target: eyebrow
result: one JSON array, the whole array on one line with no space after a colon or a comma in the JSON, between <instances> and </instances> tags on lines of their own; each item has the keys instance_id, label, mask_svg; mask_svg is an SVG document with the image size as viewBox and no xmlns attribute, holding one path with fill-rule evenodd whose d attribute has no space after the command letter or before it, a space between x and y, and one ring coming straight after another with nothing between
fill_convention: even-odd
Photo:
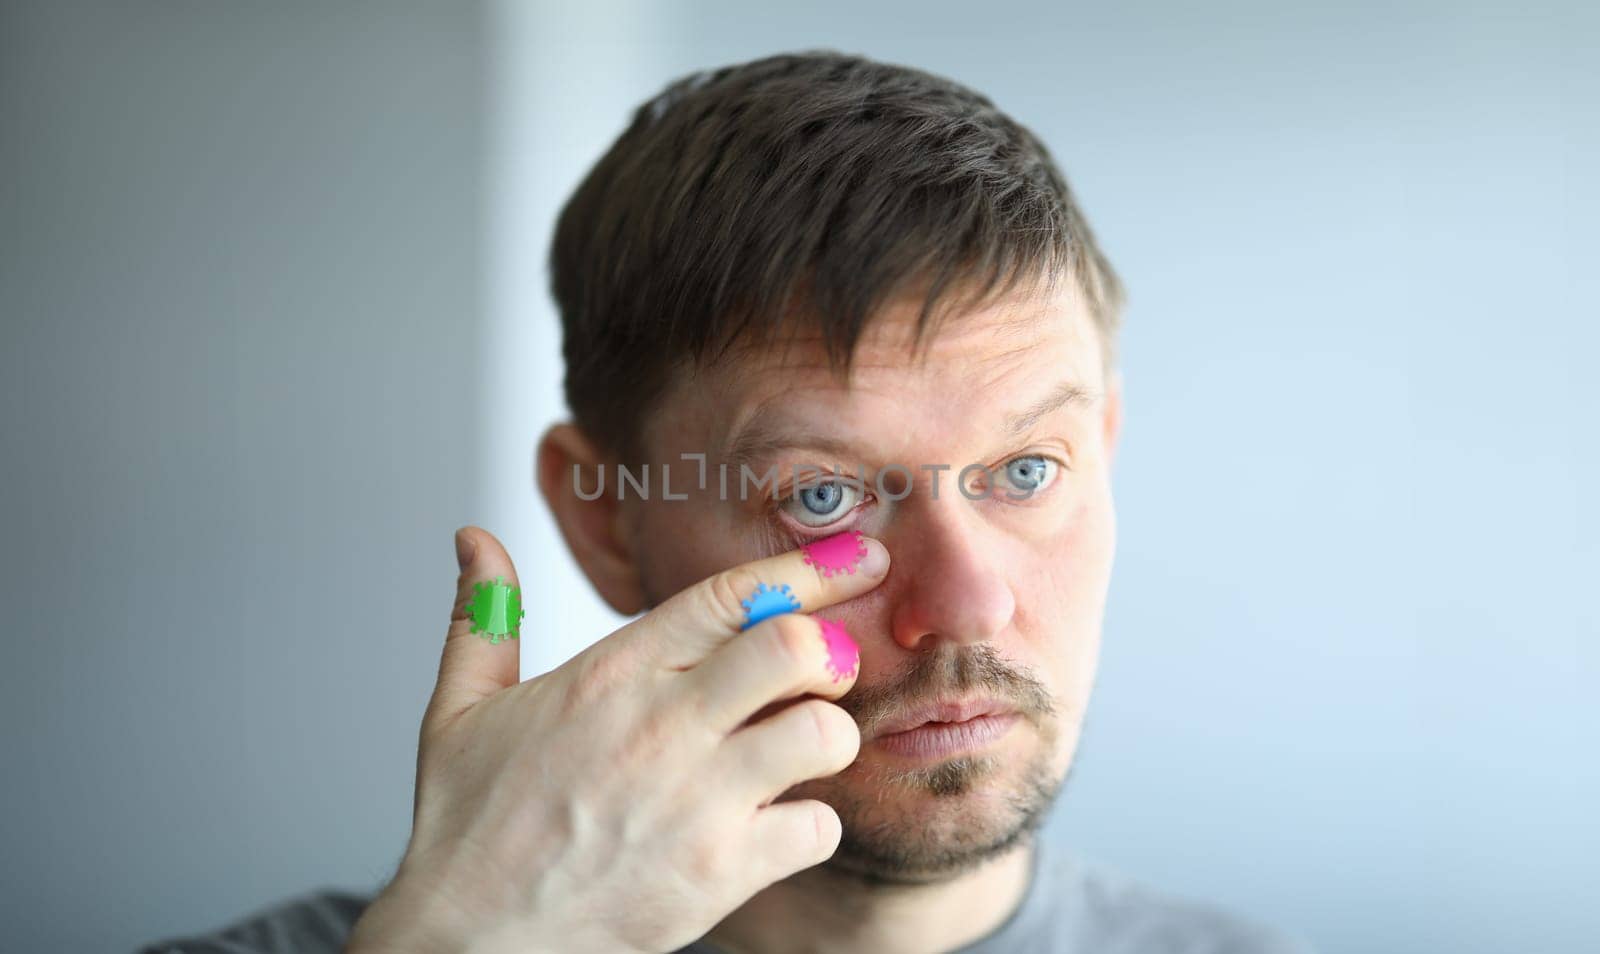
<instances>
[{"instance_id":1,"label":"eyebrow","mask_svg":"<svg viewBox=\"0 0 1600 954\"><path fill-rule=\"evenodd\" d=\"M1007 434L1013 437L1019 436L1052 412L1068 406L1091 407L1098 399L1097 393L1072 381L1065 381L1060 384L1047 396L1024 411L1007 419Z\"/></svg>"},{"instance_id":2,"label":"eyebrow","mask_svg":"<svg viewBox=\"0 0 1600 954\"><path fill-rule=\"evenodd\" d=\"M809 450L842 459L850 459L859 449L851 442L823 434L787 431L776 427L772 415L761 411L751 418L730 443L722 460L732 469L761 462L782 451ZM1023 411L1007 418L1006 431L1009 437L1017 437L1051 413L1067 406L1091 407L1099 397L1097 393L1072 381L1061 382L1045 397Z\"/></svg>"},{"instance_id":3,"label":"eyebrow","mask_svg":"<svg viewBox=\"0 0 1600 954\"><path fill-rule=\"evenodd\" d=\"M796 450L811 450L842 459L849 459L857 448L850 442L822 434L797 433L776 429L768 417L759 414L741 432L729 446L722 461L732 468L740 468L765 460L781 451Z\"/></svg>"}]
</instances>

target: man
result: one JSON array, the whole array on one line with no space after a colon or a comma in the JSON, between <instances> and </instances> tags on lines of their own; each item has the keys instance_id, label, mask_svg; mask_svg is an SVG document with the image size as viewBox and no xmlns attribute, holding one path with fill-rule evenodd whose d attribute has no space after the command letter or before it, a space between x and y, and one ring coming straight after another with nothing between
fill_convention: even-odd
<instances>
[{"instance_id":1,"label":"man","mask_svg":"<svg viewBox=\"0 0 1600 954\"><path fill-rule=\"evenodd\" d=\"M1044 145L975 92L922 72L828 52L771 57L683 78L645 106L562 211L551 259L574 420L548 430L538 450L538 483L577 562L609 605L639 618L550 673L518 684L518 640L485 639L469 605L478 585L517 573L491 534L469 527L456 535L462 574L436 687L421 728L413 835L397 874L376 899L323 895L279 907L216 936L146 950L717 952L1277 952L1303 949L1287 936L1199 905L1167 898L1077 862L1034 837L1070 769L1095 673L1116 535L1110 478L1123 400L1114 357L1122 290Z\"/></svg>"}]
</instances>

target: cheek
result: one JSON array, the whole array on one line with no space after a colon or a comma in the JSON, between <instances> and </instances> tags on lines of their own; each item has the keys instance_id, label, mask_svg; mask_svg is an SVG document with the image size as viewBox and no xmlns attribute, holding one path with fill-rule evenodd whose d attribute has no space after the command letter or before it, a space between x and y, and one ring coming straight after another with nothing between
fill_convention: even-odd
<instances>
[{"instance_id":1,"label":"cheek","mask_svg":"<svg viewBox=\"0 0 1600 954\"><path fill-rule=\"evenodd\" d=\"M1076 612L1102 602L1114 549L1114 520L1107 502L1086 500L1074 503L1063 519L1046 535L1028 540L1015 562L1012 578L1018 588L1019 603L1034 607Z\"/></svg>"},{"instance_id":2,"label":"cheek","mask_svg":"<svg viewBox=\"0 0 1600 954\"><path fill-rule=\"evenodd\" d=\"M1013 564L1012 577L1017 604L1017 628L1021 634L1063 679L1061 685L1075 688L1079 694L1091 684L1097 660L1105 600L1114 550L1114 519L1109 508L1100 501L1084 501L1077 503L1049 536L1031 542L1022 556Z\"/></svg>"},{"instance_id":3,"label":"cheek","mask_svg":"<svg viewBox=\"0 0 1600 954\"><path fill-rule=\"evenodd\" d=\"M710 494L700 495L690 492L688 500L651 500L641 513L639 538L635 541L637 561L649 595L656 603L713 575L733 567L795 549L793 542L773 532L763 521L756 520Z\"/></svg>"},{"instance_id":4,"label":"cheek","mask_svg":"<svg viewBox=\"0 0 1600 954\"><path fill-rule=\"evenodd\" d=\"M658 602L718 572L762 556L739 533L719 508L706 506L704 502L692 496L688 501L651 501L641 516L639 537L635 542L639 567L650 596Z\"/></svg>"}]
</instances>

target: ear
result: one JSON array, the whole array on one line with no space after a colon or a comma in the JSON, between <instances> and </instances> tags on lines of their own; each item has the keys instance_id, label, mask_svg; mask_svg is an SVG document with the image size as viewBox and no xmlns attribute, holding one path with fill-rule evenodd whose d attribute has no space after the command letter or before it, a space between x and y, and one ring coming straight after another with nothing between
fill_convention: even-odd
<instances>
[{"instance_id":1,"label":"ear","mask_svg":"<svg viewBox=\"0 0 1600 954\"><path fill-rule=\"evenodd\" d=\"M645 603L637 565L620 529L620 503L615 492L605 493L601 468L615 469L574 424L564 422L551 426L540 439L536 457L536 479L541 492L571 553L602 599L616 612L629 616L644 611Z\"/></svg>"},{"instance_id":2,"label":"ear","mask_svg":"<svg viewBox=\"0 0 1600 954\"><path fill-rule=\"evenodd\" d=\"M1112 370L1107 378L1105 392L1105 402L1103 415L1103 443L1107 459L1107 470L1110 471L1114 466L1116 452L1121 429L1123 413L1123 382L1120 370Z\"/></svg>"}]
</instances>

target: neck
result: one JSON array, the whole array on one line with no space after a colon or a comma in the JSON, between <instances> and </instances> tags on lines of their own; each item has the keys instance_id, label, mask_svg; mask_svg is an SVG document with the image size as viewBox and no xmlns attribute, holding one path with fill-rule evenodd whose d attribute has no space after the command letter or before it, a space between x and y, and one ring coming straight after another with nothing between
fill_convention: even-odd
<instances>
[{"instance_id":1,"label":"neck","mask_svg":"<svg viewBox=\"0 0 1600 954\"><path fill-rule=\"evenodd\" d=\"M958 948L993 933L1018 907L1028 886L1035 841L1031 838L1013 850L946 881L919 885L871 884L825 864L807 869L764 889L718 924L704 939L729 954L904 954Z\"/></svg>"}]
</instances>

